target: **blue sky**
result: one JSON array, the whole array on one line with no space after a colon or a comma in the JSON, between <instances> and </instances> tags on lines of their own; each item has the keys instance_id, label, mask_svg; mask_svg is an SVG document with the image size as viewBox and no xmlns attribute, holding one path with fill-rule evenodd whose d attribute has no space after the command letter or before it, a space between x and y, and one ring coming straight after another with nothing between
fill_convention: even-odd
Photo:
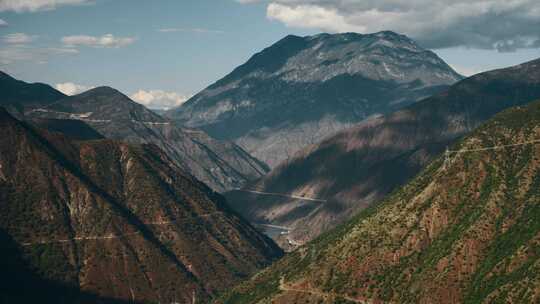
<instances>
[{"instance_id":1,"label":"blue sky","mask_svg":"<svg viewBox=\"0 0 540 304\"><path fill-rule=\"evenodd\" d=\"M359 20L365 20L365 12L377 11L384 12L384 8L363 7L359 5L350 8L342 6L344 1L328 6L329 1L305 0L286 1L242 0L161 0L149 1L127 0L0 0L0 69L20 79L31 82L45 82L71 93L94 86L107 85L114 87L152 107L171 107L225 75L252 55L288 34L309 35L320 32L361 31L366 32L384 29L400 31L399 17L392 19L376 18L382 20L378 27L365 26ZM434 33L402 27L410 35L425 45L432 46L439 55L460 72L468 74L520 63L540 56L540 51L533 35L523 30L525 39L512 43L518 47L509 50L506 38L489 34L489 29L470 36L486 43L480 44L472 40L455 40L455 32L448 32L448 28L459 27L450 20L445 29ZM528 15L515 14L522 8L513 8L512 14L506 17L515 23L515 18L529 19ZM471 21L483 15L461 17ZM515 37L520 28L507 32ZM523 22L524 29L534 21Z\"/></svg>"}]
</instances>

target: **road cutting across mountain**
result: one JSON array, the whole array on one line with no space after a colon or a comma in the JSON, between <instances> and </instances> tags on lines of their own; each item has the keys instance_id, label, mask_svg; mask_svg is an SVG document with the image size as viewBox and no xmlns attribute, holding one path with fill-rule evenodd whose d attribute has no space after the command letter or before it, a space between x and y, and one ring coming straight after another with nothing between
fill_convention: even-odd
<instances>
[{"instance_id":1,"label":"road cutting across mountain","mask_svg":"<svg viewBox=\"0 0 540 304\"><path fill-rule=\"evenodd\" d=\"M264 227L279 229L289 231L292 229L289 227L282 226L269 224L255 223L255 225L256 225Z\"/></svg>"},{"instance_id":2,"label":"road cutting across mountain","mask_svg":"<svg viewBox=\"0 0 540 304\"><path fill-rule=\"evenodd\" d=\"M105 240L116 239L127 236L132 235L140 234L142 232L135 232L131 233L114 235L100 236L96 236L76 237L67 239L49 240L44 240L40 241L32 242L21 243L21 246L26 246L39 245L57 243L66 243L76 241L98 240Z\"/></svg>"},{"instance_id":3,"label":"road cutting across mountain","mask_svg":"<svg viewBox=\"0 0 540 304\"><path fill-rule=\"evenodd\" d=\"M451 150L447 150L446 153L453 154L465 153L470 152L474 152L492 150L496 150L503 149L511 147L526 145L536 144L540 144L540 140L531 140L533 141L529 141L513 144L503 145L487 147L472 149Z\"/></svg>"},{"instance_id":4,"label":"road cutting across mountain","mask_svg":"<svg viewBox=\"0 0 540 304\"><path fill-rule=\"evenodd\" d=\"M459 154L477 152L495 150L499 150L519 146L540 144L540 140L532 140L530 141L522 142L514 144L501 145L497 146L484 147L472 149L450 150L447 148L444 154L444 162L441 170L445 170L452 161L452 154L458 155Z\"/></svg>"},{"instance_id":5,"label":"road cutting across mountain","mask_svg":"<svg viewBox=\"0 0 540 304\"><path fill-rule=\"evenodd\" d=\"M279 193L264 192L252 190L242 189L233 189L237 191L250 193L262 195L276 196L285 197L302 200L308 201L321 202L326 202L328 201L324 199L305 197L303 196L291 195Z\"/></svg>"},{"instance_id":6,"label":"road cutting across mountain","mask_svg":"<svg viewBox=\"0 0 540 304\"><path fill-rule=\"evenodd\" d=\"M38 108L29 111L24 114L27 115L35 112L50 113L62 115L67 116L67 117L63 119L68 119L79 120L84 122L97 123L110 123L114 120L106 119L93 119L89 118L94 112L80 113L76 113L56 111L43 108ZM170 125L172 122L162 122L146 121L136 120L132 119L131 121L135 123L139 123L152 126L157 126Z\"/></svg>"},{"instance_id":7,"label":"road cutting across mountain","mask_svg":"<svg viewBox=\"0 0 540 304\"><path fill-rule=\"evenodd\" d=\"M361 300L350 297L350 296L334 293L323 292L323 291L312 289L305 289L288 286L285 282L284 278L281 276L279 287L280 291L293 292L304 293L314 295L326 299L330 298L334 300L340 298L354 303L367 304L371 304L370 301Z\"/></svg>"},{"instance_id":8,"label":"road cutting across mountain","mask_svg":"<svg viewBox=\"0 0 540 304\"><path fill-rule=\"evenodd\" d=\"M59 243L67 243L77 241L105 240L117 239L128 236L141 234L143 232L137 231L136 232L121 234L111 234L103 236L87 236L75 237L66 239L46 240L37 241L33 242L29 242L21 243L21 246L28 246L48 244ZM195 218L183 218L185 219L180 219L168 221L148 222L143 224L149 226L168 225L184 220L193 219ZM223 213L218 211L218 212L209 213L207 214L199 215L198 218L205 218L210 217L216 215L220 215Z\"/></svg>"}]
</instances>

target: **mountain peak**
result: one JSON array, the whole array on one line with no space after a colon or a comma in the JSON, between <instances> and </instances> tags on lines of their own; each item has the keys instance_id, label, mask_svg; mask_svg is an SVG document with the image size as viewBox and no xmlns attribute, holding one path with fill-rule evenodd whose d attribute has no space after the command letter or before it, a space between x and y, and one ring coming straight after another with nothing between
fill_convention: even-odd
<instances>
[{"instance_id":1,"label":"mountain peak","mask_svg":"<svg viewBox=\"0 0 540 304\"><path fill-rule=\"evenodd\" d=\"M331 34L323 33L311 36L301 37L290 35L251 57L246 63L238 67L225 77L193 97L179 108L168 111L166 115L178 119L187 127L203 127L210 135L221 139L238 140L247 151L273 166L291 156L300 148L374 114L383 114L414 102L462 79L456 72L434 53L422 48L406 36L389 31L370 34L347 33ZM306 131L306 124L314 124L312 131ZM291 129L286 131L282 126L285 122ZM324 128L320 123L329 123Z\"/></svg>"},{"instance_id":2,"label":"mountain peak","mask_svg":"<svg viewBox=\"0 0 540 304\"><path fill-rule=\"evenodd\" d=\"M379 39L391 41L399 41L405 43L411 43L416 45L416 42L409 37L403 34L398 33L389 30L379 31L379 32L364 34L353 32L348 32L332 34L328 33L320 33L315 35L303 37L308 41L317 40L340 40L344 42L351 41L355 41Z\"/></svg>"},{"instance_id":3,"label":"mountain peak","mask_svg":"<svg viewBox=\"0 0 540 304\"><path fill-rule=\"evenodd\" d=\"M79 95L119 95L124 96L126 95L122 93L116 89L113 88L108 86L98 86L98 87L90 89L82 93L78 94Z\"/></svg>"},{"instance_id":4,"label":"mountain peak","mask_svg":"<svg viewBox=\"0 0 540 304\"><path fill-rule=\"evenodd\" d=\"M57 111L54 117L46 117L49 118L65 118L66 113L80 114L84 112L85 118L100 121L123 120L133 120L149 122L164 122L165 119L132 100L127 96L116 89L106 86L101 86L89 90L74 96L69 96L60 100L47 109L51 111ZM38 116L42 114L36 113L34 114Z\"/></svg>"}]
</instances>

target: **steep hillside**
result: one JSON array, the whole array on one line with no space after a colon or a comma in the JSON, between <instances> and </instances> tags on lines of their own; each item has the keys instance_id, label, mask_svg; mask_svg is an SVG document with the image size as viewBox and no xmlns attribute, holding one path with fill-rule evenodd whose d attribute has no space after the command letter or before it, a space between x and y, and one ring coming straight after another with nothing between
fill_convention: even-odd
<instances>
[{"instance_id":1,"label":"steep hillside","mask_svg":"<svg viewBox=\"0 0 540 304\"><path fill-rule=\"evenodd\" d=\"M163 150L184 169L192 174L215 190L220 192L240 187L249 181L255 180L268 172L267 166L254 158L233 143L215 140L200 130L183 128L176 124L167 120L141 105L134 102L125 95L114 89L107 87L99 87L75 96L68 97L58 101L46 107L40 107L26 113L29 118L47 118L79 120L89 125L107 138L122 140L132 143L150 143L155 144Z\"/></svg>"},{"instance_id":2,"label":"steep hillside","mask_svg":"<svg viewBox=\"0 0 540 304\"><path fill-rule=\"evenodd\" d=\"M294 199L290 197L235 191L226 196L233 207L253 222L284 226L291 230L287 237L294 244L304 242L348 219L362 209L378 201L395 188L406 183L414 176L449 144L495 114L508 107L527 103L540 97L540 59L514 67L483 73L461 81L445 92L417 103L395 113L366 121L353 128L343 131L299 152L288 162L283 163L258 182L245 189L263 192L321 199L325 202ZM289 242L281 235L283 245Z\"/></svg>"},{"instance_id":3,"label":"steep hillside","mask_svg":"<svg viewBox=\"0 0 540 304\"><path fill-rule=\"evenodd\" d=\"M38 118L30 120L32 121L30 122L39 128L47 130L51 132L55 132L60 133L69 138L73 140L87 140L104 139L104 136L100 134L86 123L80 120L72 119L45 119Z\"/></svg>"},{"instance_id":4,"label":"steep hillside","mask_svg":"<svg viewBox=\"0 0 540 304\"><path fill-rule=\"evenodd\" d=\"M0 229L0 247L2 251L0 262L0 266L2 270L0 273L0 283L2 287L2 291L0 294L0 303L21 303L66 304L78 303L83 304L89 303L112 304L126 304L131 302L125 300L115 299L102 297L92 293L86 292L82 292L77 288L64 285L53 281L47 280L36 275L23 258L18 244L2 229Z\"/></svg>"},{"instance_id":5,"label":"steep hillside","mask_svg":"<svg viewBox=\"0 0 540 304\"><path fill-rule=\"evenodd\" d=\"M296 151L325 137L373 115L391 112L438 92L462 78L433 52L423 49L408 37L391 32L381 32L376 34L362 35L353 33L337 34L323 34L305 37L288 36L254 56L225 77L193 97L181 107L171 110L166 114L188 126L202 128L215 138L233 140L251 154L273 167L292 156Z\"/></svg>"},{"instance_id":6,"label":"steep hillside","mask_svg":"<svg viewBox=\"0 0 540 304\"><path fill-rule=\"evenodd\" d=\"M21 114L29 107L42 106L47 105L66 96L48 85L41 83L32 83L32 84L17 80L3 72L0 71L0 106L8 109L15 114Z\"/></svg>"},{"instance_id":7,"label":"steep hillside","mask_svg":"<svg viewBox=\"0 0 540 304\"><path fill-rule=\"evenodd\" d=\"M362 212L348 223L304 246L227 294L219 303L488 303L540 303L540 101L525 107L517 107L503 112L452 147L448 162L441 156L408 184L392 194L382 203Z\"/></svg>"},{"instance_id":8,"label":"steep hillside","mask_svg":"<svg viewBox=\"0 0 540 304\"><path fill-rule=\"evenodd\" d=\"M0 108L0 228L16 245L29 269L40 279L81 293L134 302L191 303L193 297L204 303L217 293L228 288L281 255L280 249L271 241L229 210L222 197L183 171L155 145L130 145L109 140L80 141L72 142L57 133L47 133L18 121Z\"/></svg>"}]
</instances>

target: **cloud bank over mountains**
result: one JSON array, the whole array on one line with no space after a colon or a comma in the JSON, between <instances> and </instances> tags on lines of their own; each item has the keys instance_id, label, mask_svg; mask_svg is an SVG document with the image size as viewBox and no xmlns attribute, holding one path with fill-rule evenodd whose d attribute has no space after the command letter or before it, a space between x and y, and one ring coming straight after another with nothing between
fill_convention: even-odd
<instances>
[{"instance_id":1,"label":"cloud bank over mountains","mask_svg":"<svg viewBox=\"0 0 540 304\"><path fill-rule=\"evenodd\" d=\"M428 48L437 49L452 47L462 47L484 49L495 49L502 52L507 52L528 48L540 48L540 1L536 0L364 0L304 0L236 1L242 3L267 2L267 18L281 22L290 27L315 29L330 32L350 32L368 33L384 30L391 30L406 34Z\"/></svg>"}]
</instances>

